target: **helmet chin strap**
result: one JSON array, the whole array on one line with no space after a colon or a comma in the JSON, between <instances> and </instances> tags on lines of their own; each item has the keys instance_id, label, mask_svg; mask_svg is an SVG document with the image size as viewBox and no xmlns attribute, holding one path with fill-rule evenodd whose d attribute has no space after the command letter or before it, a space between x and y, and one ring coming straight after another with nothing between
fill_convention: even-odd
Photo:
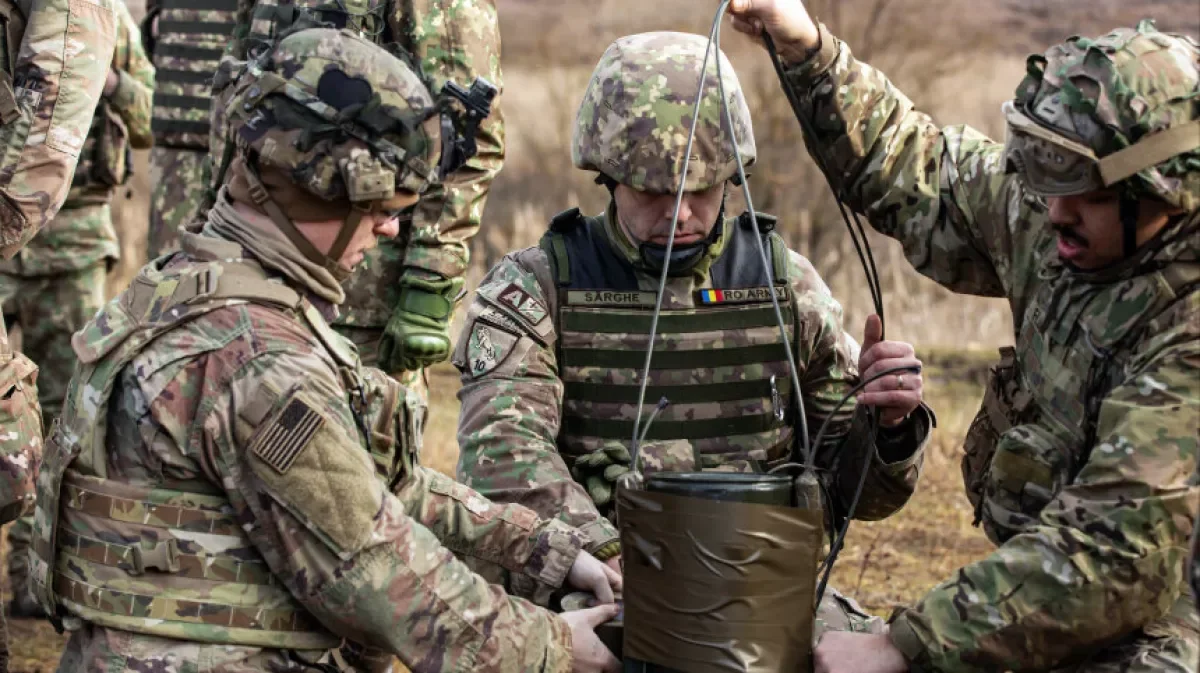
<instances>
[{"instance_id":1,"label":"helmet chin strap","mask_svg":"<svg viewBox=\"0 0 1200 673\"><path fill-rule=\"evenodd\" d=\"M1123 256L1127 259L1133 256L1137 249L1137 226L1139 217L1140 201L1136 196L1126 190L1121 193L1119 201L1119 218L1121 223L1123 240Z\"/></svg>"},{"instance_id":2,"label":"helmet chin strap","mask_svg":"<svg viewBox=\"0 0 1200 673\"><path fill-rule=\"evenodd\" d=\"M675 245L671 251L667 276L675 278L686 276L705 256L710 248L723 233L726 201L723 195L721 206L712 229L705 238L695 243L684 245ZM661 272L667 261L667 249L665 245L646 242L639 242L638 247L639 257L642 265L652 272Z\"/></svg>"},{"instance_id":3,"label":"helmet chin strap","mask_svg":"<svg viewBox=\"0 0 1200 673\"><path fill-rule=\"evenodd\" d=\"M257 169L252 160L246 159L244 173L249 186L249 194L254 203L265 211L274 224L294 244L304 257L328 271L338 282L343 282L349 277L351 272L340 264L339 260L347 247L363 216L363 211L357 208L353 208L343 224L333 245L328 253L322 253L313 244L296 226L271 197L260 179Z\"/></svg>"}]
</instances>

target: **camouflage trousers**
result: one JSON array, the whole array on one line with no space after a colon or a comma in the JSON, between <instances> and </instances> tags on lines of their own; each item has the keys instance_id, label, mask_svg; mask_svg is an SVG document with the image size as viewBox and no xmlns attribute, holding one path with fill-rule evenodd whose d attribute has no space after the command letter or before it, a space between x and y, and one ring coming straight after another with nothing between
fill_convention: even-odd
<instances>
[{"instance_id":1,"label":"camouflage trousers","mask_svg":"<svg viewBox=\"0 0 1200 673\"><path fill-rule=\"evenodd\" d=\"M204 195L210 170L210 156L207 151L164 147L153 147L150 156L150 168L153 184L150 206L150 219L148 233L148 260L179 249L179 228L189 222L196 215Z\"/></svg>"},{"instance_id":2,"label":"camouflage trousers","mask_svg":"<svg viewBox=\"0 0 1200 673\"><path fill-rule=\"evenodd\" d=\"M101 261L84 269L52 275L26 277L0 273L0 298L6 321L10 326L15 322L21 325L23 353L39 366L38 395L43 417L43 427L48 431L53 420L61 412L63 400L76 363L76 358L71 346L71 335L79 329L103 306L105 299L106 262ZM9 530L10 551L8 557L9 575L15 597L28 597L28 549L32 535L32 515L18 519Z\"/></svg>"}]
</instances>

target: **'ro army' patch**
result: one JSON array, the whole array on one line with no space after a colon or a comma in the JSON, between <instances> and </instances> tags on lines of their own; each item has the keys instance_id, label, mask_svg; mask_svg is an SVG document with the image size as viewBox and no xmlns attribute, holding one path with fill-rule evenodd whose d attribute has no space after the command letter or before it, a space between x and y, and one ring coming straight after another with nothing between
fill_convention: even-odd
<instances>
[{"instance_id":1,"label":"'ro army' patch","mask_svg":"<svg viewBox=\"0 0 1200 673\"><path fill-rule=\"evenodd\" d=\"M500 365L511 353L518 340L516 335L499 328L477 320L472 327L467 346L466 356L471 378L477 378L490 372Z\"/></svg>"},{"instance_id":2,"label":"'ro army' patch","mask_svg":"<svg viewBox=\"0 0 1200 673\"><path fill-rule=\"evenodd\" d=\"M326 421L324 417L298 397L292 397L286 404L284 408L267 426L260 428L251 441L250 450L280 474L286 473Z\"/></svg>"},{"instance_id":3,"label":"'ro army' patch","mask_svg":"<svg viewBox=\"0 0 1200 673\"><path fill-rule=\"evenodd\" d=\"M544 305L515 283L512 283L498 294L498 301L508 307L515 310L532 326L538 326L547 316L547 310Z\"/></svg>"}]
</instances>

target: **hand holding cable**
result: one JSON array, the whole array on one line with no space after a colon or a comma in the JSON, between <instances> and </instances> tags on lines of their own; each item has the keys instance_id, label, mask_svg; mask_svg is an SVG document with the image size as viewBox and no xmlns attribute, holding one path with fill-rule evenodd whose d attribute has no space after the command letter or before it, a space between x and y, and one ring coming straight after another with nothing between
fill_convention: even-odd
<instances>
[{"instance_id":1,"label":"hand holding cable","mask_svg":"<svg viewBox=\"0 0 1200 673\"><path fill-rule=\"evenodd\" d=\"M921 403L923 394L922 363L916 356L913 346L906 342L882 340L882 324L877 315L867 317L862 348L858 364L861 379L871 381L857 396L857 403L876 407L883 427L895 427L905 420ZM875 378L880 372L907 367L911 370Z\"/></svg>"},{"instance_id":2,"label":"hand holding cable","mask_svg":"<svg viewBox=\"0 0 1200 673\"><path fill-rule=\"evenodd\" d=\"M764 29L775 42L783 61L790 64L802 62L811 51L819 46L820 37L817 27L801 0L733 0L728 10L733 28L760 42Z\"/></svg>"}]
</instances>

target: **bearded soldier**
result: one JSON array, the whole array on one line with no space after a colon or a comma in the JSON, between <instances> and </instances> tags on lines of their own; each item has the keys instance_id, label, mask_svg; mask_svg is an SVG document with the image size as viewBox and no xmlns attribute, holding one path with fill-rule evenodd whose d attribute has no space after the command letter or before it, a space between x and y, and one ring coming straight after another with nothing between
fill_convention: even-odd
<instances>
[{"instance_id":1,"label":"bearded soldier","mask_svg":"<svg viewBox=\"0 0 1200 673\"><path fill-rule=\"evenodd\" d=\"M152 56L156 69L153 120L154 146L150 154L150 165L153 176L147 244L148 256L152 259L179 248L178 230L198 214L212 168L209 153L211 85L223 51L227 48L235 26L236 0L149 0L142 28L146 49Z\"/></svg>"},{"instance_id":2,"label":"bearded soldier","mask_svg":"<svg viewBox=\"0 0 1200 673\"><path fill-rule=\"evenodd\" d=\"M112 62L117 22L114 4L108 0L30 0L3 3L4 28L0 30L0 258L9 259L55 217L67 196L78 159ZM37 367L28 358L11 350L4 325L0 322L0 523L7 523L29 511L33 503L33 481L42 451L42 422L36 386ZM7 668L7 636L0 616L0 671Z\"/></svg>"},{"instance_id":3,"label":"bearded soldier","mask_svg":"<svg viewBox=\"0 0 1200 673\"><path fill-rule=\"evenodd\" d=\"M596 172L613 197L603 215L585 216L576 208L556 216L539 245L506 256L484 279L472 303L453 360L462 373L459 478L494 500L521 503L583 529L589 550L617 568L622 549L612 520L615 482L628 468L640 378L662 266L670 263L646 399L652 404L665 396L670 403L649 425L643 450L646 469L769 468L788 460L800 426L800 407L789 378L787 356L770 296L778 296L799 372L805 417L810 436L829 418L830 428L816 451L838 518L846 516L865 462L870 472L856 518L877 520L899 509L914 490L932 417L921 405L921 375L889 378L890 388L872 385L860 401L878 408L883 426L870 446L865 409L834 407L864 373L900 366L920 367L909 344L880 340L878 318L870 319L861 359L855 342L843 331L841 309L807 259L787 249L764 214L756 232L748 215L726 216L725 191L737 175L736 142L747 169L756 157L749 112L733 68L720 54L734 128L723 125L715 61L709 64L689 170L681 175L681 161L707 43L700 36L660 31L620 38L608 48L595 69L576 120L571 158L578 168ZM684 189L670 260L665 249L679 183ZM761 263L755 236L762 238L772 269Z\"/></svg>"},{"instance_id":4,"label":"bearded soldier","mask_svg":"<svg viewBox=\"0 0 1200 673\"><path fill-rule=\"evenodd\" d=\"M119 244L112 219L111 202L117 186L125 183L131 171L129 148L145 149L151 145L150 118L154 70L141 46L137 25L124 3L116 3L118 38L101 98L80 155L69 194L60 213L11 260L0 262L0 298L9 327L14 320L22 326L24 352L39 366L38 395L45 429L57 416L76 361L71 346L71 335L98 311L105 301L105 275L119 256ZM32 527L32 516L21 517L9 530L10 551L7 558L13 598L9 611L16 616L40 615L28 587L27 553Z\"/></svg>"},{"instance_id":5,"label":"bearded soldier","mask_svg":"<svg viewBox=\"0 0 1200 673\"><path fill-rule=\"evenodd\" d=\"M404 218L411 221L401 238L382 240L377 248L370 250L356 275L346 283L347 300L334 328L357 344L365 362L389 373L426 398L423 368L446 359L450 350L449 323L464 286L463 276L468 264L468 241L478 230L490 184L503 163L503 118L493 102L491 114L477 123L476 154L443 185L434 186ZM441 92L449 81L469 83L479 76L500 87L500 36L494 0L363 0L343 3L324 0L303 0L287 4L273 0L239 0L239 30L227 60L230 66L270 44L281 31L300 21L354 29L379 45L398 44L414 58L435 92ZM213 157L219 182L224 133L219 106L214 108ZM220 97L224 78L219 75L215 91Z\"/></svg>"},{"instance_id":6,"label":"bearded soldier","mask_svg":"<svg viewBox=\"0 0 1200 673\"><path fill-rule=\"evenodd\" d=\"M621 579L583 551L577 531L517 505L498 506L453 480L420 467L400 385L380 372L362 370L355 348L327 325L345 296L340 282L378 237L398 235L398 213L455 164L440 161L444 153L462 157L461 136L441 137L444 113L412 69L381 48L347 31L319 28L294 32L252 61L234 85L227 112L238 157L201 230L183 234L181 252L153 261L83 329L74 343L80 362L39 478L33 574L39 599L72 634L59 670L331 670L343 639L395 653L413 671L610 671L612 662L590 626L617 613L614 605L600 606L584 617L558 617L524 599L543 601L564 582L597 592L610 603ZM511 596L473 573L464 562L501 568Z\"/></svg>"},{"instance_id":7,"label":"bearded soldier","mask_svg":"<svg viewBox=\"0 0 1200 673\"><path fill-rule=\"evenodd\" d=\"M1197 612L1186 592L1185 559L1200 494L1195 481L1200 404L1200 51L1194 39L1158 32L1147 22L1093 39L1074 37L1028 60L1028 74L1005 109L1009 139L1002 145L965 126L938 128L878 71L854 59L847 45L814 23L799 0L736 0L733 10L737 27L755 34L763 26L774 38L815 136L807 139L837 190L881 232L902 241L910 263L927 276L958 292L1009 298L1014 313L1016 347L1004 349L966 443L963 469L968 495L996 551L965 567L893 618L889 636L830 634L816 651L821 671L1196 671L1199 644Z\"/></svg>"}]
</instances>

